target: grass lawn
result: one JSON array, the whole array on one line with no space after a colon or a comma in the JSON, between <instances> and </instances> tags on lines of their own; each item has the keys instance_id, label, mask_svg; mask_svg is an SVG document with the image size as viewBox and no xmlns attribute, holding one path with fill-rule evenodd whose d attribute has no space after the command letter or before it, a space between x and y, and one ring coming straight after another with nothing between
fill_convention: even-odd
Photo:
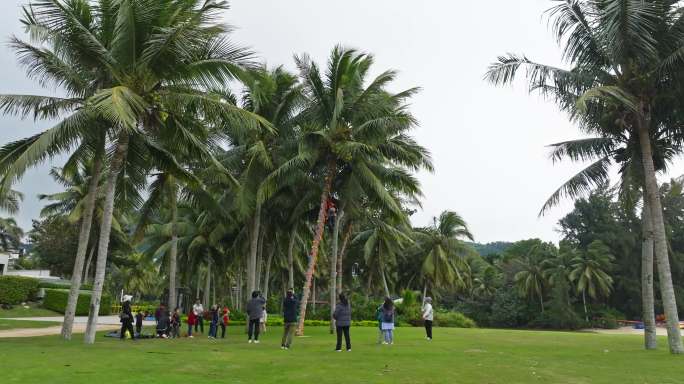
<instances>
[{"instance_id":1,"label":"grass lawn","mask_svg":"<svg viewBox=\"0 0 684 384\"><path fill-rule=\"evenodd\" d=\"M0 331L8 330L12 329L29 328L43 328L53 326L58 326L61 324L57 322L41 321L15 320L4 319L0 318Z\"/></svg>"},{"instance_id":2,"label":"grass lawn","mask_svg":"<svg viewBox=\"0 0 684 384\"><path fill-rule=\"evenodd\" d=\"M334 339L324 327L306 329L308 337L296 339L292 351L279 350L280 328L271 328L259 345L247 344L241 327L230 327L228 339L211 342L203 337L193 339L121 341L98 336L95 346L81 345L81 334L66 344L56 336L18 339L4 339L0 341L0 360L5 368L2 373L3 383L229 383L477 383L485 384L509 383L682 383L684 379L684 356L671 356L667 351L665 338L659 338L660 350L648 352L642 350L642 338L631 335L602 335L583 333L541 332L478 329L435 329L435 341L427 343L420 328L401 328L397 330L396 344L392 346L376 345L376 328L352 328L353 352L333 353Z\"/></svg>"},{"instance_id":3,"label":"grass lawn","mask_svg":"<svg viewBox=\"0 0 684 384\"><path fill-rule=\"evenodd\" d=\"M12 309L7 310L3 309L0 309L0 318L30 317L42 317L59 316L63 316L63 314L39 307L39 304L35 303L29 303L26 305L30 308L25 308L21 304L14 305Z\"/></svg>"}]
</instances>

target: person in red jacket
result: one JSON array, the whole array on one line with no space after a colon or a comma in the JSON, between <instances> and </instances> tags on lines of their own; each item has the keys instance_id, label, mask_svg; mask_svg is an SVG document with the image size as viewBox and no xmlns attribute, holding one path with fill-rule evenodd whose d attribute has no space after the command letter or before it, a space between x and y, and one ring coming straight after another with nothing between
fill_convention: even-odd
<instances>
[{"instance_id":1,"label":"person in red jacket","mask_svg":"<svg viewBox=\"0 0 684 384\"><path fill-rule=\"evenodd\" d=\"M229 321L229 315L230 311L227 307L223 307L223 312L222 319L219 324L221 328L222 335L221 336L222 339L225 338L225 333L227 325L228 327Z\"/></svg>"},{"instance_id":2,"label":"person in red jacket","mask_svg":"<svg viewBox=\"0 0 684 384\"><path fill-rule=\"evenodd\" d=\"M197 320L195 315L193 311L191 309L188 314L187 325L188 323L188 336L189 338L193 338L192 333L193 326L194 326Z\"/></svg>"}]
</instances>

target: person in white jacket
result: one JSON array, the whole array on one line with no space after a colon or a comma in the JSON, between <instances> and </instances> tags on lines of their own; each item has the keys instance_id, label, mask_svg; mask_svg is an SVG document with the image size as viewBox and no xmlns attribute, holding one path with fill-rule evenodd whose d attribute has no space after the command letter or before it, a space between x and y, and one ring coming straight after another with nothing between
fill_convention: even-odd
<instances>
[{"instance_id":1,"label":"person in white jacket","mask_svg":"<svg viewBox=\"0 0 684 384\"><path fill-rule=\"evenodd\" d=\"M422 317L424 321L424 324L426 332L426 337L428 341L432 340L432 328L433 324L434 314L431 297L426 297L423 309Z\"/></svg>"}]
</instances>

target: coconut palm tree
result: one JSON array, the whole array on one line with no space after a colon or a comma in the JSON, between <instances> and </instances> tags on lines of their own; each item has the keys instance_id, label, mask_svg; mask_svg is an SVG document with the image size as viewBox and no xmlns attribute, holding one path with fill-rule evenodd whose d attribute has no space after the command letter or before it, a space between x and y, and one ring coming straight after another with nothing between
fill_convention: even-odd
<instances>
[{"instance_id":1,"label":"coconut palm tree","mask_svg":"<svg viewBox=\"0 0 684 384\"><path fill-rule=\"evenodd\" d=\"M544 243L533 244L522 258L516 259L514 261L519 269L513 278L520 295L530 300L539 300L541 312L544 312L544 299L549 284L544 261L555 257L556 256L550 247L546 247Z\"/></svg>"},{"instance_id":2,"label":"coconut palm tree","mask_svg":"<svg viewBox=\"0 0 684 384\"><path fill-rule=\"evenodd\" d=\"M353 241L363 243L363 250L364 260L369 270L368 276L375 274L381 279L385 297L391 297L388 279L389 272L388 268L396 264L396 260L403 250L412 244L413 240L410 236L410 228L405 221L401 222L397 222L390 217L374 217L370 216L368 223L368 229L359 233Z\"/></svg>"},{"instance_id":3,"label":"coconut palm tree","mask_svg":"<svg viewBox=\"0 0 684 384\"><path fill-rule=\"evenodd\" d=\"M443 211L438 218L434 217L432 225L423 228L419 228L415 231L413 236L416 242L416 252L420 265L420 274L423 285L423 297L427 296L428 289L433 289L454 286L464 289L468 284L470 273L468 264L464 262L465 257L474 254L474 250L466 244L463 240L474 240L473 236L469 230L464 219L454 211Z\"/></svg>"},{"instance_id":4,"label":"coconut palm tree","mask_svg":"<svg viewBox=\"0 0 684 384\"><path fill-rule=\"evenodd\" d=\"M412 89L395 94L385 90L395 77L394 71L386 71L367 84L368 71L373 62L372 56L338 46L333 50L328 63L328 70L324 75L306 54L296 58L307 101L303 110L296 119L301 129L301 138L297 154L277 168L267 179L261 188L259 197L262 202L277 190L276 183L303 169L321 182L318 213L300 308L298 334L302 334L307 305L313 276L323 235L328 203L336 179L341 172L355 172L361 187L371 200L382 202L394 216L399 217L403 215L395 197L383 186L383 179L392 177L397 181L413 178L402 169L432 168L427 151L418 145L405 132L416 124L404 102L418 90Z\"/></svg>"},{"instance_id":5,"label":"coconut palm tree","mask_svg":"<svg viewBox=\"0 0 684 384\"><path fill-rule=\"evenodd\" d=\"M596 240L590 244L585 252L582 252L572 260L573 268L570 277L571 281L575 282L577 292L582 295L585 317L588 322L588 314L586 300L587 294L592 299L596 299L600 296L607 297L611 294L613 280L607 272L610 270L611 264L614 258L610 253L610 249L600 240Z\"/></svg>"},{"instance_id":6,"label":"coconut palm tree","mask_svg":"<svg viewBox=\"0 0 684 384\"><path fill-rule=\"evenodd\" d=\"M552 97L588 132L592 132L595 120L586 116L600 115L613 120L624 135L638 138L644 181L645 200L653 219L655 253L661 284L661 293L668 323L668 342L672 353L684 353L679 326L677 308L669 265L667 243L654 161L652 134L663 126L670 132L681 131L681 118L678 94L681 90L681 64L684 58L681 52L684 45L684 29L680 27L683 19L678 2L658 0L631 2L619 0L566 0L553 7L549 13L553 19L554 34L563 45L564 59L572 65L571 71L536 63L523 56L511 55L503 56L488 70L487 79L496 84L511 83L519 69L526 68L531 90ZM579 99L572 101L566 94L580 95Z\"/></svg>"}]
</instances>

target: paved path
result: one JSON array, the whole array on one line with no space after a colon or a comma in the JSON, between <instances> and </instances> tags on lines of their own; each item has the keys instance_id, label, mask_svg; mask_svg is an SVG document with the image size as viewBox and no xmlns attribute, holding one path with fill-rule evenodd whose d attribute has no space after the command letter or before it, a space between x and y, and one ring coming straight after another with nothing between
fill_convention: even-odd
<instances>
[{"instance_id":1,"label":"paved path","mask_svg":"<svg viewBox=\"0 0 684 384\"><path fill-rule=\"evenodd\" d=\"M34 317L12 318L12 320L41 321L54 322L60 324L54 326L42 328L22 328L0 331L0 338L25 337L33 337L40 336L57 335L61 333L61 324L64 317L58 316L56 317ZM97 329L98 331L113 330L120 328L120 324L118 316L99 316ZM76 316L74 322L73 333L85 333L88 316ZM144 321L143 326L155 326L155 321Z\"/></svg>"},{"instance_id":2,"label":"paved path","mask_svg":"<svg viewBox=\"0 0 684 384\"><path fill-rule=\"evenodd\" d=\"M644 329L637 329L627 326L629 327L621 327L617 329L591 329L586 331L588 331L603 334L626 335L639 335L644 336ZM667 329L663 327L657 327L656 329L657 335L662 336L667 336Z\"/></svg>"}]
</instances>

